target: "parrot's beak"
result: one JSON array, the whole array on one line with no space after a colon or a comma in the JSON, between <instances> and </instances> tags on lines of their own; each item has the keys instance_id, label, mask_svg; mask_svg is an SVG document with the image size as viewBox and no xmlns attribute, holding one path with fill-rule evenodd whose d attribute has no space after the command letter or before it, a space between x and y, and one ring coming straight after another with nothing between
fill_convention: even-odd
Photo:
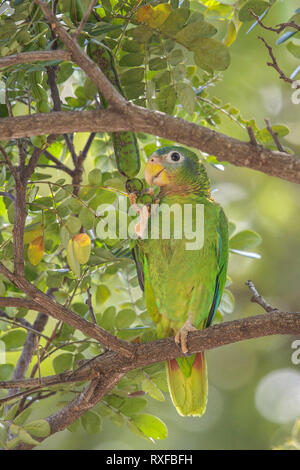
<instances>
[{"instance_id":1,"label":"parrot's beak","mask_svg":"<svg viewBox=\"0 0 300 470\"><path fill-rule=\"evenodd\" d=\"M160 161L161 160L156 157L151 157L147 163L145 169L144 175L146 181L149 186L152 186L153 184L157 186L164 186L168 184L169 183L169 179L166 172L164 167Z\"/></svg>"}]
</instances>

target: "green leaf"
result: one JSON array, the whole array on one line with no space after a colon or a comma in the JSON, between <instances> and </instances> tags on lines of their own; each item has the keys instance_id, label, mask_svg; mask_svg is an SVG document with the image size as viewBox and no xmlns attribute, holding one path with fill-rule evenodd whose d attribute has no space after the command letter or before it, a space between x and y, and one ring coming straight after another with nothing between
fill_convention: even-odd
<instances>
[{"instance_id":1,"label":"green leaf","mask_svg":"<svg viewBox=\"0 0 300 470\"><path fill-rule=\"evenodd\" d=\"M67 427L68 431L73 432L75 432L79 430L80 426L80 419L76 419L78 420L75 420L72 424Z\"/></svg>"},{"instance_id":2,"label":"green leaf","mask_svg":"<svg viewBox=\"0 0 300 470\"><path fill-rule=\"evenodd\" d=\"M165 58L155 57L149 61L149 70L155 71L162 70L167 68L167 62Z\"/></svg>"},{"instance_id":3,"label":"green leaf","mask_svg":"<svg viewBox=\"0 0 300 470\"><path fill-rule=\"evenodd\" d=\"M137 41L140 43L144 43L149 41L153 34L152 30L149 27L145 26L137 26L137 27L131 30L131 33L136 40Z\"/></svg>"},{"instance_id":4,"label":"green leaf","mask_svg":"<svg viewBox=\"0 0 300 470\"><path fill-rule=\"evenodd\" d=\"M2 381L9 380L11 377L15 367L13 364L0 364L0 380Z\"/></svg>"},{"instance_id":5,"label":"green leaf","mask_svg":"<svg viewBox=\"0 0 300 470\"><path fill-rule=\"evenodd\" d=\"M139 98L139 97L144 95L145 85L142 81L141 83L135 83L129 86L125 86L124 88L124 92L126 96L129 100Z\"/></svg>"},{"instance_id":6,"label":"green leaf","mask_svg":"<svg viewBox=\"0 0 300 470\"><path fill-rule=\"evenodd\" d=\"M2 340L5 344L6 350L12 350L17 349L23 346L26 340L27 335L26 332L19 330L12 330L7 333L1 337L1 342Z\"/></svg>"},{"instance_id":7,"label":"green leaf","mask_svg":"<svg viewBox=\"0 0 300 470\"><path fill-rule=\"evenodd\" d=\"M189 10L186 8L178 8L180 9L173 10L168 17L164 23L160 26L160 30L169 36L172 36L182 29L187 20L189 16Z\"/></svg>"},{"instance_id":8,"label":"green leaf","mask_svg":"<svg viewBox=\"0 0 300 470\"><path fill-rule=\"evenodd\" d=\"M176 34L175 38L179 43L183 45L187 48L192 50L196 50L200 41L204 38L209 38L216 34L217 30L214 26L209 23L202 21L196 21L196 22L189 24L184 28Z\"/></svg>"},{"instance_id":9,"label":"green leaf","mask_svg":"<svg viewBox=\"0 0 300 470\"><path fill-rule=\"evenodd\" d=\"M56 272L54 273L49 273L46 280L47 286L50 288L59 288L63 280L64 275L61 273Z\"/></svg>"},{"instance_id":10,"label":"green leaf","mask_svg":"<svg viewBox=\"0 0 300 470\"><path fill-rule=\"evenodd\" d=\"M80 264L75 253L74 247L74 243L73 239L70 239L68 243L67 250L67 259L69 266L75 275L79 278L80 276Z\"/></svg>"},{"instance_id":11,"label":"green leaf","mask_svg":"<svg viewBox=\"0 0 300 470\"><path fill-rule=\"evenodd\" d=\"M297 45L292 42L290 42L287 44L287 48L289 51L295 58L300 59L300 45Z\"/></svg>"},{"instance_id":12,"label":"green leaf","mask_svg":"<svg viewBox=\"0 0 300 470\"><path fill-rule=\"evenodd\" d=\"M185 83L179 83L176 85L176 89L178 97L178 98L184 109L186 111L191 115L194 111L196 101L195 97L195 93L191 86L189 84Z\"/></svg>"},{"instance_id":13,"label":"green leaf","mask_svg":"<svg viewBox=\"0 0 300 470\"><path fill-rule=\"evenodd\" d=\"M20 441L25 443L26 444L35 446L40 444L40 442L31 437L29 433L22 429L21 429L18 434L18 437Z\"/></svg>"},{"instance_id":14,"label":"green leaf","mask_svg":"<svg viewBox=\"0 0 300 470\"><path fill-rule=\"evenodd\" d=\"M96 168L89 172L88 176L88 180L90 185L99 186L101 186L102 182L102 173L100 169Z\"/></svg>"},{"instance_id":15,"label":"green leaf","mask_svg":"<svg viewBox=\"0 0 300 470\"><path fill-rule=\"evenodd\" d=\"M137 426L134 422L133 420L128 420L127 423L127 425L130 431L136 435L145 439L148 441L153 442L153 440L151 439L142 432Z\"/></svg>"},{"instance_id":16,"label":"green leaf","mask_svg":"<svg viewBox=\"0 0 300 470\"><path fill-rule=\"evenodd\" d=\"M134 53L142 52L142 45L138 42L134 40L126 39L125 39L122 44L122 49L127 52L136 52Z\"/></svg>"},{"instance_id":17,"label":"green leaf","mask_svg":"<svg viewBox=\"0 0 300 470\"><path fill-rule=\"evenodd\" d=\"M32 435L36 436L37 437L46 437L51 434L50 433L51 431L49 423L46 420L42 419L38 419L40 420L36 420L24 425L24 429Z\"/></svg>"},{"instance_id":18,"label":"green leaf","mask_svg":"<svg viewBox=\"0 0 300 470\"><path fill-rule=\"evenodd\" d=\"M9 440L6 444L6 445L9 450L13 449L19 444L20 440L19 436Z\"/></svg>"},{"instance_id":19,"label":"green leaf","mask_svg":"<svg viewBox=\"0 0 300 470\"><path fill-rule=\"evenodd\" d=\"M120 76L121 83L124 85L130 85L134 83L138 83L142 81L144 77L145 73L145 69L143 68L132 68L122 73Z\"/></svg>"},{"instance_id":20,"label":"green leaf","mask_svg":"<svg viewBox=\"0 0 300 470\"><path fill-rule=\"evenodd\" d=\"M160 91L160 92L157 97L157 103L160 111L164 112L168 114L172 114L174 110L176 102L177 97L175 89L172 87L167 87Z\"/></svg>"},{"instance_id":21,"label":"green leaf","mask_svg":"<svg viewBox=\"0 0 300 470\"><path fill-rule=\"evenodd\" d=\"M229 314L233 312L235 303L235 299L233 295L229 290L225 289L224 289L219 309L223 312L221 313L225 313Z\"/></svg>"},{"instance_id":22,"label":"green leaf","mask_svg":"<svg viewBox=\"0 0 300 470\"><path fill-rule=\"evenodd\" d=\"M98 305L100 305L106 302L110 295L110 291L106 285L102 284L98 286L97 285L96 294L96 301Z\"/></svg>"},{"instance_id":23,"label":"green leaf","mask_svg":"<svg viewBox=\"0 0 300 470\"><path fill-rule=\"evenodd\" d=\"M168 434L166 426L163 421L156 417L152 415L146 414L141 414L134 417L133 421L140 431L150 438L159 440L166 438Z\"/></svg>"},{"instance_id":24,"label":"green leaf","mask_svg":"<svg viewBox=\"0 0 300 470\"><path fill-rule=\"evenodd\" d=\"M142 390L146 392L154 399L158 401L165 401L165 398L163 394L156 384L150 379L145 379L142 383Z\"/></svg>"},{"instance_id":25,"label":"green leaf","mask_svg":"<svg viewBox=\"0 0 300 470\"><path fill-rule=\"evenodd\" d=\"M73 214L78 214L82 207L83 207L80 201L74 198L69 198L68 201L68 206Z\"/></svg>"},{"instance_id":26,"label":"green leaf","mask_svg":"<svg viewBox=\"0 0 300 470\"><path fill-rule=\"evenodd\" d=\"M174 49L168 57L168 60L170 64L174 66L184 61L184 55L182 50L180 49L176 49L175 51Z\"/></svg>"},{"instance_id":27,"label":"green leaf","mask_svg":"<svg viewBox=\"0 0 300 470\"><path fill-rule=\"evenodd\" d=\"M166 71L156 74L153 78L153 80L155 83L157 87L162 87L169 84L171 81L171 75L169 71L167 69Z\"/></svg>"},{"instance_id":28,"label":"green leaf","mask_svg":"<svg viewBox=\"0 0 300 470\"><path fill-rule=\"evenodd\" d=\"M249 9L253 11L257 16L259 16L270 6L268 2L260 0L250 0L243 6L239 12L239 20L243 22L254 21L255 21L255 19L253 15L249 12Z\"/></svg>"},{"instance_id":29,"label":"green leaf","mask_svg":"<svg viewBox=\"0 0 300 470\"><path fill-rule=\"evenodd\" d=\"M116 318L116 326L118 329L127 328L135 321L136 317L136 313L131 309L122 309L118 314Z\"/></svg>"},{"instance_id":30,"label":"green leaf","mask_svg":"<svg viewBox=\"0 0 300 470\"><path fill-rule=\"evenodd\" d=\"M87 313L88 309L88 308L87 304L79 302L75 302L77 303L72 304L72 310L73 310L80 315L83 316Z\"/></svg>"},{"instance_id":31,"label":"green leaf","mask_svg":"<svg viewBox=\"0 0 300 470\"><path fill-rule=\"evenodd\" d=\"M69 62L65 62L59 65L59 71L58 69L56 80L57 84L63 83L64 82L72 75L73 71L73 67L71 63Z\"/></svg>"},{"instance_id":32,"label":"green leaf","mask_svg":"<svg viewBox=\"0 0 300 470\"><path fill-rule=\"evenodd\" d=\"M264 144L266 143L273 142L273 138L269 131L267 127L266 127L256 132L256 136L259 141ZM278 137L283 137L289 134L289 130L286 126L282 125L274 125L273 124L272 129L273 132L278 134Z\"/></svg>"},{"instance_id":33,"label":"green leaf","mask_svg":"<svg viewBox=\"0 0 300 470\"><path fill-rule=\"evenodd\" d=\"M52 362L54 370L56 374L59 374L66 371L66 370L70 370L72 368L73 360L74 356L70 353L62 353L54 358Z\"/></svg>"},{"instance_id":34,"label":"green leaf","mask_svg":"<svg viewBox=\"0 0 300 470\"><path fill-rule=\"evenodd\" d=\"M60 236L61 244L67 249L68 244L70 239L70 235L67 229L63 226L62 226L60 230Z\"/></svg>"},{"instance_id":35,"label":"green leaf","mask_svg":"<svg viewBox=\"0 0 300 470\"><path fill-rule=\"evenodd\" d=\"M25 422L29 416L31 414L32 410L31 408L26 408L28 409L24 409L14 420L14 424L22 426Z\"/></svg>"},{"instance_id":36,"label":"green leaf","mask_svg":"<svg viewBox=\"0 0 300 470\"><path fill-rule=\"evenodd\" d=\"M9 116L8 109L6 105L6 104L1 103L0 106L0 118L4 118Z\"/></svg>"},{"instance_id":37,"label":"green leaf","mask_svg":"<svg viewBox=\"0 0 300 470\"><path fill-rule=\"evenodd\" d=\"M16 403L10 408L9 409L5 416L5 421L9 421L13 419L15 415L18 410L19 406L19 403Z\"/></svg>"},{"instance_id":38,"label":"green leaf","mask_svg":"<svg viewBox=\"0 0 300 470\"><path fill-rule=\"evenodd\" d=\"M81 223L86 230L88 230L92 229L94 224L95 218L94 214L89 210L85 207L82 207L79 213L79 218Z\"/></svg>"},{"instance_id":39,"label":"green leaf","mask_svg":"<svg viewBox=\"0 0 300 470\"><path fill-rule=\"evenodd\" d=\"M130 54L126 54L120 59L119 64L121 66L131 67L135 66L139 66L143 64L144 62L144 55L142 54L132 53L128 53Z\"/></svg>"},{"instance_id":40,"label":"green leaf","mask_svg":"<svg viewBox=\"0 0 300 470\"><path fill-rule=\"evenodd\" d=\"M134 398L126 398L120 408L120 412L124 414L126 416L132 416L137 414L141 412L147 405L147 400L143 398L136 397Z\"/></svg>"},{"instance_id":41,"label":"green leaf","mask_svg":"<svg viewBox=\"0 0 300 470\"><path fill-rule=\"evenodd\" d=\"M247 251L251 250L256 247L262 242L262 238L261 237L257 232L250 230L243 230L232 237L229 242L229 247L233 249L245 251Z\"/></svg>"},{"instance_id":42,"label":"green leaf","mask_svg":"<svg viewBox=\"0 0 300 470\"><path fill-rule=\"evenodd\" d=\"M208 38L204 38L194 44L194 56L195 64L205 70L223 70L227 69L230 64L230 55L228 49L224 44L217 40Z\"/></svg>"},{"instance_id":43,"label":"green leaf","mask_svg":"<svg viewBox=\"0 0 300 470\"><path fill-rule=\"evenodd\" d=\"M78 233L81 227L81 223L80 219L74 216L69 216L66 222L66 224L71 233L74 234Z\"/></svg>"},{"instance_id":44,"label":"green leaf","mask_svg":"<svg viewBox=\"0 0 300 470\"><path fill-rule=\"evenodd\" d=\"M116 309L114 306L111 306L106 309L102 315L102 316L100 319L99 323L101 327L107 330L111 330L114 326L115 325ZM98 320L98 315L97 318Z\"/></svg>"},{"instance_id":45,"label":"green leaf","mask_svg":"<svg viewBox=\"0 0 300 470\"><path fill-rule=\"evenodd\" d=\"M81 418L81 423L86 433L90 435L95 434L101 431L101 420L100 416L95 413L91 411L87 411Z\"/></svg>"}]
</instances>

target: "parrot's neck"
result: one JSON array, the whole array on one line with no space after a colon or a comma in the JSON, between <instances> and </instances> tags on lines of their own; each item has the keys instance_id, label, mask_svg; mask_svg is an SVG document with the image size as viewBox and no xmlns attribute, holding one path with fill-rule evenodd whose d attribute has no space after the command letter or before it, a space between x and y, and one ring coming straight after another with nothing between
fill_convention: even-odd
<instances>
[{"instance_id":1,"label":"parrot's neck","mask_svg":"<svg viewBox=\"0 0 300 470\"><path fill-rule=\"evenodd\" d=\"M210 192L209 183L204 187L200 183L196 182L193 184L186 185L184 184L168 185L161 187L160 194L159 192L159 197L161 200L166 197L173 197L185 199L192 199L200 197L205 197L209 199L210 197Z\"/></svg>"}]
</instances>

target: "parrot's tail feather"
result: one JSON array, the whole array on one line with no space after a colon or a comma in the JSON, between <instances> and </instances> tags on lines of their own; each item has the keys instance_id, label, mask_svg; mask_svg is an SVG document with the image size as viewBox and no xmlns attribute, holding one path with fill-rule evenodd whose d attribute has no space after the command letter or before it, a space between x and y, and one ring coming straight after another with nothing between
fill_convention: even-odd
<instances>
[{"instance_id":1,"label":"parrot's tail feather","mask_svg":"<svg viewBox=\"0 0 300 470\"><path fill-rule=\"evenodd\" d=\"M206 409L208 389L206 360L204 351L193 356L194 360L191 367L182 368L182 361L185 360L189 361L193 358L180 358L181 368L176 359L167 361L167 376L169 389L172 401L179 414L183 416L202 416ZM190 369L189 373L186 372Z\"/></svg>"}]
</instances>

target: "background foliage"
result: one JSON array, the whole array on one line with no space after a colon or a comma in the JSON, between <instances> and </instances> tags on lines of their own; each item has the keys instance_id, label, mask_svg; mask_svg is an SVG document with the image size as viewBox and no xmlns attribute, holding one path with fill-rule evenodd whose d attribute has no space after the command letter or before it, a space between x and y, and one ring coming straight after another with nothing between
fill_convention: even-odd
<instances>
[{"instance_id":1,"label":"background foliage","mask_svg":"<svg viewBox=\"0 0 300 470\"><path fill-rule=\"evenodd\" d=\"M91 16L79 38L80 44L104 70L111 81L134 103L181 117L244 140L248 139L246 127L251 125L258 141L271 148L276 148L263 119L269 117L286 150L300 151L298 105L292 104L292 87L280 81L274 70L266 66L267 52L256 36L261 33L259 25L246 34L253 22L245 10L250 6L260 15L275 2L195 1L145 2L104 0L97 8L97 16ZM299 412L300 368L291 363L291 339L274 337L224 347L207 353L210 385L208 409L202 420L179 417L169 402L163 366L159 364L129 373L105 399L66 431L47 440L41 448L153 448L152 440L156 440L156 448L269 448L287 441ZM90 293L96 319L99 325L126 340L150 341L155 338L155 330L145 308L133 263L126 251L127 243L116 239L102 240L97 236L97 226L102 216L96 210L101 203L114 204L124 193L125 178L116 169L114 141L109 134L97 134L90 145L80 190L74 189L69 173L55 168L53 157L73 170L72 148L78 156L87 146L89 134L80 133L70 137L71 147L61 135L42 155L27 192L26 277L44 291L51 290L57 301L90 320L87 289ZM205 161L216 192L213 196L222 203L230 220L233 233L242 232L230 242L233 249L251 252L258 251L261 259L231 255L229 273L232 284L223 299L218 320L244 317L257 313L257 307L251 305L244 282L251 277L271 304L290 311L299 311L298 276L299 218L299 188L295 185L251 171L220 164L214 156L199 153L199 157ZM13 116L50 111L53 107L48 71L55 70L59 92L63 99L62 110L91 109L107 105L88 77L75 65L53 62L19 65L6 69L1 76L1 117L8 116L10 103ZM25 51L59 47L37 6L28 1L2 3L0 50L2 56ZM43 334L49 337L56 332L51 344L41 337L42 376L74 368L78 360L91 358L102 351L99 345L68 326L49 319ZM33 438L48 430L28 427L28 423L47 415L70 399L82 388L78 386L58 387L52 396L33 404L15 419L15 434L20 436L20 426ZM1 339L7 347L7 364L0 366L0 380L10 379L26 337L26 331L0 318ZM14 213L12 197L0 197L0 259L11 268ZM299 42L294 38L276 46L274 34L265 31L263 36L271 42L283 69L289 74L299 66ZM71 32L75 30L89 1L58 1L58 13ZM288 20L299 6L297 1L277 1L267 13L266 22L273 24ZM140 133L137 137L141 158L141 177L146 158L159 146L170 142ZM0 173L0 190L13 196L14 180L3 164ZM28 158L36 148L45 148L46 137L24 139L21 144ZM36 314L24 309L5 308L10 321L22 318L32 321ZM75 242L81 231L88 234L87 248L77 256ZM0 276L0 295L17 296L16 289ZM13 162L18 162L18 142L2 143ZM0 426L0 439L5 440L5 429ZM281 390L281 382L291 385ZM80 251L82 239L77 239Z\"/></svg>"}]
</instances>

